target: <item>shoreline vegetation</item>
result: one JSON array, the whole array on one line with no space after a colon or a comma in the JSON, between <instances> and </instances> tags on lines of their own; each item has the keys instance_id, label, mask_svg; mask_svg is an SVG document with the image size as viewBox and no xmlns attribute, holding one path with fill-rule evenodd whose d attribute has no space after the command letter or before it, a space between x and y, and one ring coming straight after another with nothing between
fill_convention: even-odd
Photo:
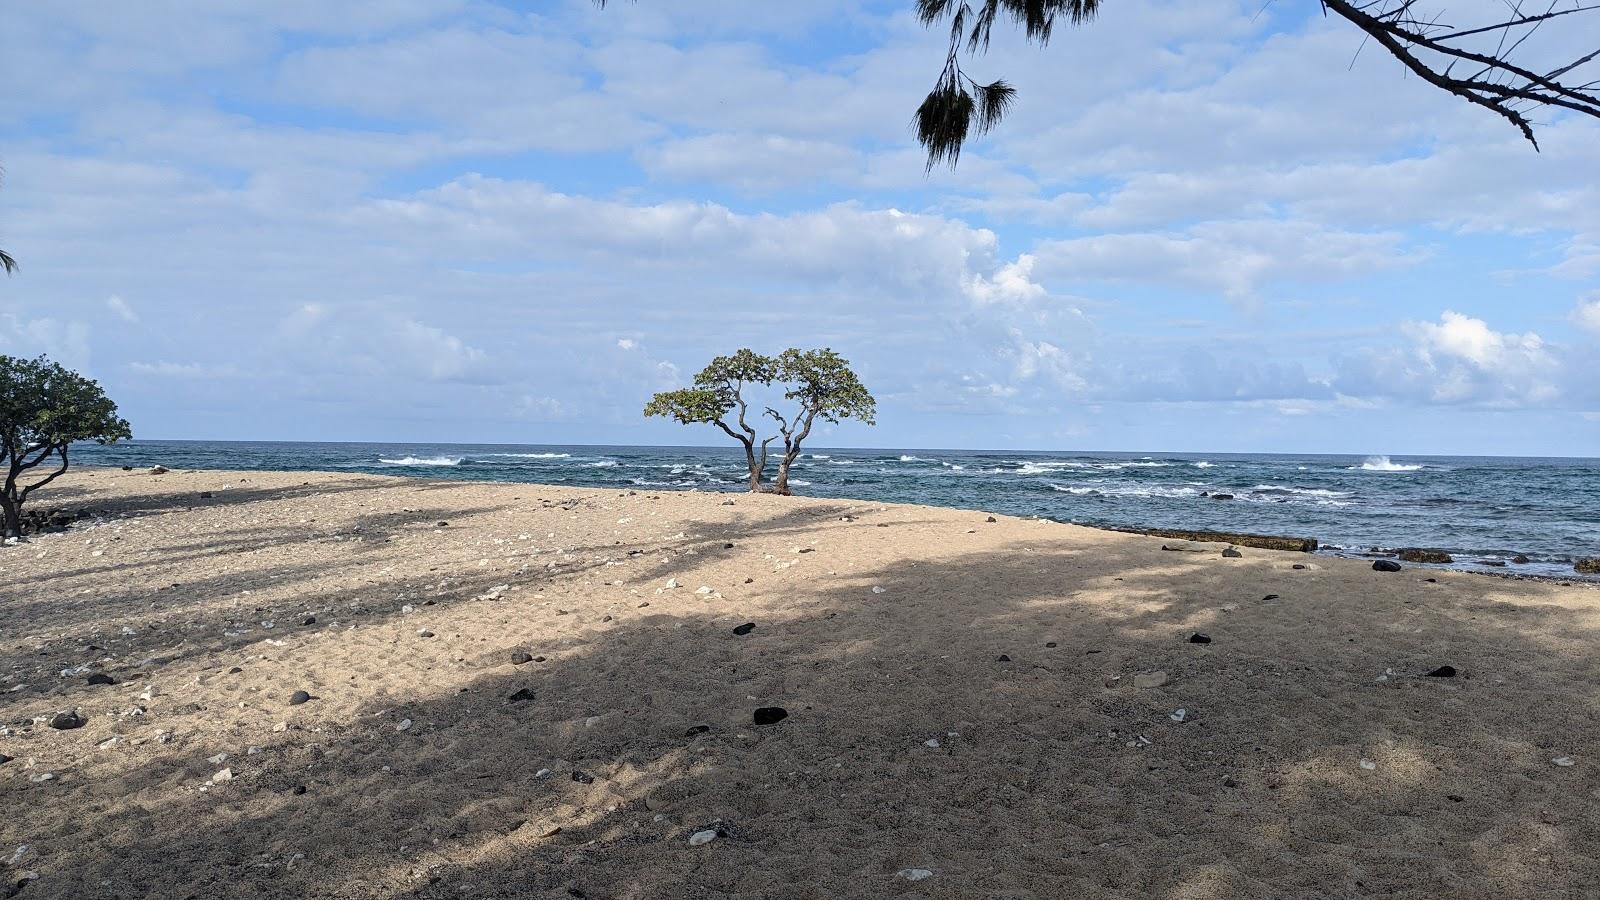
<instances>
[{"instance_id":1,"label":"shoreline vegetation","mask_svg":"<svg viewBox=\"0 0 1600 900\"><path fill-rule=\"evenodd\" d=\"M1362 561L1209 543L1170 553L1171 539L948 508L816 498L432 480L347 473L75 469L54 485L58 502L104 513L0 551L0 575L12 589L0 607L0 781L27 814L0 819L7 882L29 898L128 896L427 898L463 896L1047 896L1186 896L1563 896L1600 882L1600 860L1584 851L1600 828L1593 797L1600 587L1492 579L1422 566L1382 572Z\"/></svg>"}]
</instances>

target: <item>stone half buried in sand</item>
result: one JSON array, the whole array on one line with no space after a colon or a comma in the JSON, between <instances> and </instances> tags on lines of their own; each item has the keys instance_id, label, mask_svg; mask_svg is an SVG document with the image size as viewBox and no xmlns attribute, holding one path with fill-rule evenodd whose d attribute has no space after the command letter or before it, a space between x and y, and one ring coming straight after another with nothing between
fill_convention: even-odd
<instances>
[{"instance_id":1,"label":"stone half buried in sand","mask_svg":"<svg viewBox=\"0 0 1600 900\"><path fill-rule=\"evenodd\" d=\"M1220 543L1262 549L1315 553L1319 545L1317 539L1311 538L1173 529L1129 527L1108 527L1112 531L1208 543Z\"/></svg>"}]
</instances>

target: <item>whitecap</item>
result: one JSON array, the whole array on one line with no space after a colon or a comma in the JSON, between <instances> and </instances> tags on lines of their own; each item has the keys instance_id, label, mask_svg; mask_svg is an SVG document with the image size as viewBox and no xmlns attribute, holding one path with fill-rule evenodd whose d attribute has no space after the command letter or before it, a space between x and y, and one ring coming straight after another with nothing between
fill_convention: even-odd
<instances>
[{"instance_id":1,"label":"whitecap","mask_svg":"<svg viewBox=\"0 0 1600 900\"><path fill-rule=\"evenodd\" d=\"M1402 472L1416 471L1425 468L1420 464L1393 463L1388 456L1373 456L1366 459L1361 465L1348 467L1348 470L1357 471Z\"/></svg>"},{"instance_id":2,"label":"whitecap","mask_svg":"<svg viewBox=\"0 0 1600 900\"><path fill-rule=\"evenodd\" d=\"M395 459L380 458L379 462L390 465L415 466L458 466L464 459L460 457L417 457L409 455L403 458Z\"/></svg>"},{"instance_id":3,"label":"whitecap","mask_svg":"<svg viewBox=\"0 0 1600 900\"><path fill-rule=\"evenodd\" d=\"M550 459L569 458L571 454L565 453L492 453L483 455L491 457L514 458L541 459Z\"/></svg>"}]
</instances>

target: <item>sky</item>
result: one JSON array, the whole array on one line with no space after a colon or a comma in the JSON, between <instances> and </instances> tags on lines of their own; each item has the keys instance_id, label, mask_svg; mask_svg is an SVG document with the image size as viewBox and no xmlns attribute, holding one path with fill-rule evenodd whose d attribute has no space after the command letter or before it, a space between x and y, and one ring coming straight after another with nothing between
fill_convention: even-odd
<instances>
[{"instance_id":1,"label":"sky","mask_svg":"<svg viewBox=\"0 0 1600 900\"><path fill-rule=\"evenodd\" d=\"M1541 112L1537 153L1504 121L1426 86L1309 0L1112 0L1094 24L1060 31L1044 50L998 30L990 54L963 63L976 78L1004 77L1019 90L1011 118L966 148L957 167L927 170L909 123L943 63L944 36L915 22L910 0L773 4L735 0L509 3L419 0L353 5L294 0L11 5L0 40L0 91L0 243L22 267L0 283L0 354L52 357L99 380L143 438L555 443L717 444L720 433L640 416L651 393L686 385L712 355L828 346L846 356L879 402L878 424L819 427L818 446L1600 456L1600 122ZM1583 29L1546 29L1524 48L1532 60L1582 46ZM1488 0L1450 4L1465 19Z\"/></svg>"}]
</instances>

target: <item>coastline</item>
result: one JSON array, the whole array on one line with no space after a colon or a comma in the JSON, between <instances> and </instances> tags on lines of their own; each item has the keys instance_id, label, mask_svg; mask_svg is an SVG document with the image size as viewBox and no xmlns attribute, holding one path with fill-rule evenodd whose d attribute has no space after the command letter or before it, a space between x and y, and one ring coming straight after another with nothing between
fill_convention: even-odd
<instances>
[{"instance_id":1,"label":"coastline","mask_svg":"<svg viewBox=\"0 0 1600 900\"><path fill-rule=\"evenodd\" d=\"M30 812L0 821L0 845L26 848L14 870L34 873L24 897L94 897L108 879L126 893L157 896L402 898L583 893L601 896L881 896L930 887L936 895L1042 897L1035 889L1197 898L1356 894L1554 896L1600 881L1600 861L1580 852L1535 865L1534 846L1579 846L1600 824L1589 789L1600 732L1591 699L1600 626L1597 589L1419 568L1384 574L1361 562L1278 550L1163 552L1164 539L948 508L764 495L638 491L298 472L70 472L53 502L101 508L108 516L0 550L0 574L15 590L0 608L1 781ZM933 872L914 889L899 872Z\"/></svg>"},{"instance_id":2,"label":"coastline","mask_svg":"<svg viewBox=\"0 0 1600 900\"><path fill-rule=\"evenodd\" d=\"M1060 524L1134 535L1190 539L1266 549L1302 550L1320 558L1374 561L1395 558L1404 547L1420 545L1401 542L1394 547L1375 547L1365 551L1325 544L1316 536L1291 536L1260 532L1227 532L1210 529L1189 530L1140 524L1099 524L1038 514L1024 517ZM1480 575L1513 580L1600 585L1600 574L1520 572L1514 562L1498 568L1465 558L1442 564L1406 562L1406 567ZM503 481L473 478L438 478L425 469L403 469L385 473L361 472L372 477L452 483L519 484L556 490L575 486L552 482L528 481ZM973 506L910 503L851 496L809 495L802 490L795 496L854 503L878 503L919 506L987 514L1015 516L1019 514ZM328 469L212 469L180 467L173 471L189 473L301 473L332 477L349 476L353 472ZM735 497L747 495L742 489L719 490L661 485L616 486L585 486L591 490L633 490L646 488L673 493L717 493ZM88 464L75 466L74 471L140 474L147 469ZM50 503L36 501L35 510L50 509ZM48 502L49 494L40 494L40 499ZM607 449L596 444L593 449Z\"/></svg>"}]
</instances>

